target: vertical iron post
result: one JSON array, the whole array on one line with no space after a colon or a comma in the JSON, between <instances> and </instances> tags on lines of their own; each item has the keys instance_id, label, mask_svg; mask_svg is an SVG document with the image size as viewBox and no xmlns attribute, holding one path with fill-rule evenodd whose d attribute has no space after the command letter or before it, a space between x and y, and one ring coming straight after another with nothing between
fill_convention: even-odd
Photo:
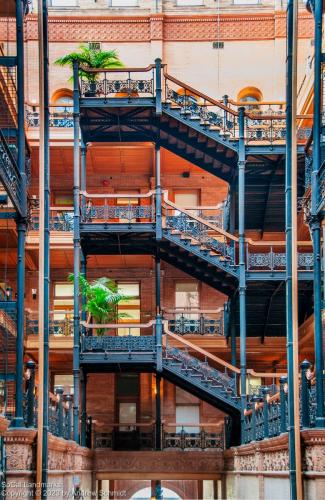
<instances>
[{"instance_id":1,"label":"vertical iron post","mask_svg":"<svg viewBox=\"0 0 325 500\"><path fill-rule=\"evenodd\" d=\"M288 395L288 420L289 442L289 472L291 500L301 500L302 493L300 435L299 412L299 384L297 312L298 287L297 274L297 241L296 237L297 223L297 148L296 127L297 105L297 3L293 0L288 0L287 9L287 53L286 76L286 153L285 176L285 209L286 215L285 220L286 242L286 310L287 314L286 323L287 345Z\"/></svg>"},{"instance_id":2,"label":"vertical iron post","mask_svg":"<svg viewBox=\"0 0 325 500\"><path fill-rule=\"evenodd\" d=\"M155 399L156 407L156 420L155 433L156 437L155 442L155 446L156 450L161 450L161 396L161 377L159 373L158 375L157 373L155 383L156 381L156 401Z\"/></svg>"},{"instance_id":3,"label":"vertical iron post","mask_svg":"<svg viewBox=\"0 0 325 500\"><path fill-rule=\"evenodd\" d=\"M300 365L301 369L301 402L302 416L301 414L302 420L302 428L306 428L310 427L310 416L309 412L310 410L309 406L308 381L306 375L307 370L310 368L310 364L308 360L304 360Z\"/></svg>"},{"instance_id":4,"label":"vertical iron post","mask_svg":"<svg viewBox=\"0 0 325 500\"><path fill-rule=\"evenodd\" d=\"M74 399L73 400L73 430L74 440L79 444L79 413L80 369L79 351L80 337L79 296L80 247L80 229L79 224L80 202L79 198L80 178L80 143L79 138L80 118L78 76L79 72L78 63L75 61L73 65L73 102L74 110L73 114L74 122L74 184L73 188L74 208L74 235L73 239L74 253L74 333L73 356Z\"/></svg>"},{"instance_id":5,"label":"vertical iron post","mask_svg":"<svg viewBox=\"0 0 325 500\"><path fill-rule=\"evenodd\" d=\"M24 122L25 118L24 103L24 41L23 24L24 8L22 0L16 0L16 39L17 61L17 112L18 138L17 142L18 152L18 168L22 179L21 194L22 192L21 204L22 212L25 217L18 217L17 222L18 239L17 252L17 323L16 348L16 371L15 394L15 416L11 423L11 427L24 427L23 408L23 375L24 365L23 361L24 351L24 317L25 313L24 309L25 279L25 250L26 228L26 208L27 203L25 165L25 131Z\"/></svg>"},{"instance_id":6,"label":"vertical iron post","mask_svg":"<svg viewBox=\"0 0 325 500\"><path fill-rule=\"evenodd\" d=\"M27 411L26 426L29 428L34 427L35 423L35 413L34 415L35 407L35 372L36 364L31 360L29 360L26 365L26 368L29 370L30 374L28 381L27 398Z\"/></svg>"},{"instance_id":7,"label":"vertical iron post","mask_svg":"<svg viewBox=\"0 0 325 500\"><path fill-rule=\"evenodd\" d=\"M160 149L160 144L156 142L155 147L155 187L156 195L155 193L156 209L156 239L161 241L162 237L162 202L161 179L161 172Z\"/></svg>"},{"instance_id":8,"label":"vertical iron post","mask_svg":"<svg viewBox=\"0 0 325 500\"><path fill-rule=\"evenodd\" d=\"M155 59L156 73L156 115L160 116L162 112L162 83L161 66L161 62L162 62L160 58L156 58L158 59Z\"/></svg>"},{"instance_id":9,"label":"vertical iron post","mask_svg":"<svg viewBox=\"0 0 325 500\"><path fill-rule=\"evenodd\" d=\"M63 437L63 392L64 392L62 387L57 387L55 392L57 396L58 400L57 407L57 432L59 437Z\"/></svg>"},{"instance_id":10,"label":"vertical iron post","mask_svg":"<svg viewBox=\"0 0 325 500\"><path fill-rule=\"evenodd\" d=\"M86 406L87 396L87 376L83 369L82 371L81 369L81 446L86 446L86 442L87 420L87 410Z\"/></svg>"},{"instance_id":11,"label":"vertical iron post","mask_svg":"<svg viewBox=\"0 0 325 500\"><path fill-rule=\"evenodd\" d=\"M314 299L314 339L315 361L316 395L316 420L315 425L319 428L325 427L324 387L323 383L324 373L324 360L322 330L322 293L321 288L322 284L321 253L321 225L318 211L319 199L319 184L318 175L321 164L321 137L322 95L322 87L321 83L322 73L322 16L323 2L320 0L315 0L314 7L315 28L314 37L314 98L313 121L313 159L311 181L311 231L312 235L314 263L313 272L314 277L313 281Z\"/></svg>"},{"instance_id":12,"label":"vertical iron post","mask_svg":"<svg viewBox=\"0 0 325 500\"><path fill-rule=\"evenodd\" d=\"M230 333L231 353L231 364L236 367L236 334L235 313L235 301L231 299L231 305L230 303L231 308L230 315Z\"/></svg>"},{"instance_id":13,"label":"vertical iron post","mask_svg":"<svg viewBox=\"0 0 325 500\"><path fill-rule=\"evenodd\" d=\"M263 416L264 438L268 438L269 436L269 429L268 410L268 395L270 391L271 390L267 387L263 387L262 391L263 397Z\"/></svg>"},{"instance_id":14,"label":"vertical iron post","mask_svg":"<svg viewBox=\"0 0 325 500\"><path fill-rule=\"evenodd\" d=\"M281 378L280 376L280 427L281 433L283 433L287 432L287 421L286 412L287 414L286 407L286 396L284 388L284 386L287 382L287 378L282 376Z\"/></svg>"},{"instance_id":15,"label":"vertical iron post","mask_svg":"<svg viewBox=\"0 0 325 500\"><path fill-rule=\"evenodd\" d=\"M240 381L241 399L242 429L244 429L244 413L247 398L246 395L246 277L245 254L245 108L240 106L238 120L239 124L238 177L238 218L239 248L239 299L240 321Z\"/></svg>"},{"instance_id":16,"label":"vertical iron post","mask_svg":"<svg viewBox=\"0 0 325 500\"><path fill-rule=\"evenodd\" d=\"M67 395L65 399L68 404L68 410L67 408L68 413L67 420L67 431L66 436L67 434L67 439L71 439L72 423L72 397L71 395Z\"/></svg>"}]
</instances>

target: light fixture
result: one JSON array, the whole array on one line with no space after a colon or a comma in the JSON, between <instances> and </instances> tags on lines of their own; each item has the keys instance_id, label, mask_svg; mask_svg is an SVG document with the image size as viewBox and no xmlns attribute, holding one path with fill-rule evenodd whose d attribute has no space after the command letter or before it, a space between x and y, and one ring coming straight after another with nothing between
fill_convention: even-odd
<instances>
[{"instance_id":1,"label":"light fixture","mask_svg":"<svg viewBox=\"0 0 325 500\"><path fill-rule=\"evenodd\" d=\"M32 296L33 300L36 300L37 298L37 289L32 289Z\"/></svg>"}]
</instances>

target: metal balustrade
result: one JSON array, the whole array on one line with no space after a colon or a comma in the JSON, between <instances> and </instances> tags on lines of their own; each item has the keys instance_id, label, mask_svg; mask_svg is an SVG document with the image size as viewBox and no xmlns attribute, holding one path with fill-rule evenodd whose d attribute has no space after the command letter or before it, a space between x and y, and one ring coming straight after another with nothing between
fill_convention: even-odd
<instances>
[{"instance_id":1,"label":"metal balustrade","mask_svg":"<svg viewBox=\"0 0 325 500\"><path fill-rule=\"evenodd\" d=\"M51 391L49 394L49 431L54 435L68 440L72 438L73 434L72 405L72 396L68 395L64 396L64 392L62 387L57 387L54 395ZM26 365L26 391L24 395L24 421L27 428L37 428L38 424L38 408L37 387L35 383L35 374L36 366L34 362L30 360Z\"/></svg>"},{"instance_id":2,"label":"metal balustrade","mask_svg":"<svg viewBox=\"0 0 325 500\"><path fill-rule=\"evenodd\" d=\"M284 250L283 252L275 251L274 249L283 247L283 244L279 243L279 244L276 243L269 245L269 251L267 248L262 252L252 252L254 246L248 243L246 245L246 255L247 271L256 271L260 270L275 271L282 271L286 269L286 254ZM306 245L300 245L300 252L299 250L299 242L298 244L298 270L311 270L313 267L313 253L305 251ZM265 247L267 247L267 242L265 242Z\"/></svg>"},{"instance_id":3,"label":"metal balustrade","mask_svg":"<svg viewBox=\"0 0 325 500\"><path fill-rule=\"evenodd\" d=\"M156 430L155 423L134 423L130 424L126 423L111 424L104 432L95 432L93 440L93 448L104 448L119 451L138 451L152 450L156 447L155 442Z\"/></svg>"},{"instance_id":4,"label":"metal balustrade","mask_svg":"<svg viewBox=\"0 0 325 500\"><path fill-rule=\"evenodd\" d=\"M154 192L150 191L149 193L132 195L128 194L92 194L84 192L81 193L81 223L107 223L114 224L123 223L130 224L148 222L155 222Z\"/></svg>"},{"instance_id":5,"label":"metal balustrade","mask_svg":"<svg viewBox=\"0 0 325 500\"><path fill-rule=\"evenodd\" d=\"M150 96L154 98L156 94L156 88L155 84L156 76L156 65L151 65L146 68L128 68L104 69L94 70L82 67L82 64L80 67L87 76L84 75L80 76L79 83L80 94L82 98L95 98L97 97L106 99L109 98L124 98L131 99L139 96L144 97Z\"/></svg>"},{"instance_id":6,"label":"metal balustrade","mask_svg":"<svg viewBox=\"0 0 325 500\"><path fill-rule=\"evenodd\" d=\"M168 322L168 329L173 333L180 335L213 335L224 336L224 317L225 311L223 307L219 309L208 311L203 311L192 309L185 309L177 308L173 310L163 310L163 316Z\"/></svg>"},{"instance_id":7,"label":"metal balustrade","mask_svg":"<svg viewBox=\"0 0 325 500\"><path fill-rule=\"evenodd\" d=\"M55 311L50 311L49 330L50 335L63 336L71 336L73 333L73 311L69 310L57 310ZM26 332L27 335L38 335L39 329L38 312L34 311L26 310L25 316ZM54 316L61 316L61 319L55 319Z\"/></svg>"},{"instance_id":8,"label":"metal balustrade","mask_svg":"<svg viewBox=\"0 0 325 500\"><path fill-rule=\"evenodd\" d=\"M74 220L73 207L66 207L62 208L50 207L50 231L67 232L73 232ZM31 209L28 227L30 231L39 231L39 211L36 209Z\"/></svg>"},{"instance_id":9,"label":"metal balustrade","mask_svg":"<svg viewBox=\"0 0 325 500\"><path fill-rule=\"evenodd\" d=\"M206 424L200 424L164 423L162 427L162 449L168 451L168 450L205 451L216 450L223 451L225 447L224 431L220 429L220 425Z\"/></svg>"},{"instance_id":10,"label":"metal balustrade","mask_svg":"<svg viewBox=\"0 0 325 500\"><path fill-rule=\"evenodd\" d=\"M242 432L242 442L247 443L280 435L288 430L288 387L286 377L280 376L280 386L279 391L272 394L272 389L267 386L260 387L258 393L248 397L247 409L244 412L244 422ZM314 428L316 424L316 389L314 383L314 374L311 370L311 364L305 359L300 366L301 370L300 383L300 424L301 428Z\"/></svg>"},{"instance_id":11,"label":"metal balustrade","mask_svg":"<svg viewBox=\"0 0 325 500\"><path fill-rule=\"evenodd\" d=\"M9 147L1 130L0 131L0 179L4 186L13 204L18 212L22 215L24 215L25 205L24 201L26 196L24 183L17 166L16 161Z\"/></svg>"},{"instance_id":12,"label":"metal balustrade","mask_svg":"<svg viewBox=\"0 0 325 500\"><path fill-rule=\"evenodd\" d=\"M73 128L73 106L51 105L49 108L50 112L49 117L49 126L56 128ZM27 128L39 128L40 124L40 120L39 105L32 105L26 104L26 112L25 119Z\"/></svg>"}]
</instances>

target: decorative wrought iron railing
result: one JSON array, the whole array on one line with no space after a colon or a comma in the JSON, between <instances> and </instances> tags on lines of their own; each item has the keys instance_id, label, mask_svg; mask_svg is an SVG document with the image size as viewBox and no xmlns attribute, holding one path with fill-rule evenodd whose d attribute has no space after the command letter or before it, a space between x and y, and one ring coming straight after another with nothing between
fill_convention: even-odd
<instances>
[{"instance_id":1,"label":"decorative wrought iron railing","mask_svg":"<svg viewBox=\"0 0 325 500\"><path fill-rule=\"evenodd\" d=\"M93 324L82 321L81 324L82 329L81 342L81 353L101 352L114 354L112 353L142 353L156 355L156 351L155 320L145 324L137 323L103 324Z\"/></svg>"},{"instance_id":2,"label":"decorative wrought iron railing","mask_svg":"<svg viewBox=\"0 0 325 500\"><path fill-rule=\"evenodd\" d=\"M133 424L123 423L113 424L104 432L95 432L93 439L93 446L95 449L102 448L107 448L112 450L121 451L151 450L155 449L155 438L156 436L155 423L149 422L151 423L131 423Z\"/></svg>"},{"instance_id":3,"label":"decorative wrought iron railing","mask_svg":"<svg viewBox=\"0 0 325 500\"><path fill-rule=\"evenodd\" d=\"M73 232L74 218L73 207L63 207L65 208L57 207L50 207L50 231L67 232ZM30 215L29 226L29 230L34 231L39 231L39 210L33 208Z\"/></svg>"},{"instance_id":4,"label":"decorative wrought iron railing","mask_svg":"<svg viewBox=\"0 0 325 500\"><path fill-rule=\"evenodd\" d=\"M189 423L185 424L179 423L164 423L162 427L162 449L167 450L206 451L215 450L224 451L224 433L222 428L220 431L220 424L215 425L211 424L193 424Z\"/></svg>"},{"instance_id":5,"label":"decorative wrought iron railing","mask_svg":"<svg viewBox=\"0 0 325 500\"><path fill-rule=\"evenodd\" d=\"M71 336L73 333L73 312L70 310L58 310L54 311L50 311L50 315L49 328L50 335L63 336ZM26 326L26 335L38 335L39 329L38 313L35 311L26 310L25 318Z\"/></svg>"},{"instance_id":6,"label":"decorative wrought iron railing","mask_svg":"<svg viewBox=\"0 0 325 500\"><path fill-rule=\"evenodd\" d=\"M25 188L22 177L19 171L15 160L9 147L1 130L0 131L0 179L4 186L12 202L17 210L22 213L24 209L24 200L26 195Z\"/></svg>"},{"instance_id":7,"label":"decorative wrought iron railing","mask_svg":"<svg viewBox=\"0 0 325 500\"><path fill-rule=\"evenodd\" d=\"M247 244L246 260L247 270L250 271L258 271L262 270L273 271L282 271L286 269L286 259L285 246L280 242L274 242L266 248L261 247L261 252L256 252L256 248L248 243ZM300 248L298 248L298 270L311 270L313 267L313 253L307 251L310 244L300 244ZM283 251L280 251L282 246Z\"/></svg>"},{"instance_id":8,"label":"decorative wrought iron railing","mask_svg":"<svg viewBox=\"0 0 325 500\"><path fill-rule=\"evenodd\" d=\"M178 308L171 310L167 309L163 311L163 316L168 322L168 329L173 333L180 335L211 335L224 336L224 309L223 307L216 310L206 310L184 309Z\"/></svg>"},{"instance_id":9,"label":"decorative wrought iron railing","mask_svg":"<svg viewBox=\"0 0 325 500\"><path fill-rule=\"evenodd\" d=\"M49 391L49 431L54 435L68 440L72 438L73 433L72 404L72 395L64 395L64 391L62 387L57 387L54 394ZM27 428L37 428L38 424L38 402L37 393L38 389L35 383L35 372L36 366L33 361L28 361L26 365L26 371L25 375L26 379L26 391L24 397L24 421Z\"/></svg>"},{"instance_id":10,"label":"decorative wrought iron railing","mask_svg":"<svg viewBox=\"0 0 325 500\"><path fill-rule=\"evenodd\" d=\"M49 120L49 126L55 128L73 128L73 107L71 106L53 105L49 107L50 111ZM27 128L39 128L40 124L40 119L39 106L27 104L26 107L26 113L25 117L26 123Z\"/></svg>"},{"instance_id":11,"label":"decorative wrought iron railing","mask_svg":"<svg viewBox=\"0 0 325 500\"><path fill-rule=\"evenodd\" d=\"M233 140L238 138L239 129L238 126L238 112L233 110L217 100L213 99L175 78L164 71L164 81L165 103L173 108L178 108L184 117L196 120L206 128L217 131L224 139Z\"/></svg>"},{"instance_id":12,"label":"decorative wrought iron railing","mask_svg":"<svg viewBox=\"0 0 325 500\"><path fill-rule=\"evenodd\" d=\"M122 68L110 69L90 70L81 66L83 73L79 80L80 97L91 98L99 97L102 98L127 98L129 99L139 97L150 97L154 98L156 94L156 65L150 65L145 68Z\"/></svg>"},{"instance_id":13,"label":"decorative wrought iron railing","mask_svg":"<svg viewBox=\"0 0 325 500\"><path fill-rule=\"evenodd\" d=\"M249 396L247 408L244 413L244 425L242 431L242 440L245 444L251 441L261 440L279 435L288 431L288 390L287 379L284 375L279 378L280 387L277 393L274 387L265 386L260 388L253 396ZM300 392L300 424L301 428L313 428L316 424L316 392L314 382L314 373L310 370L311 365L306 359L301 363Z\"/></svg>"},{"instance_id":14,"label":"decorative wrought iron railing","mask_svg":"<svg viewBox=\"0 0 325 500\"><path fill-rule=\"evenodd\" d=\"M323 210L324 206L325 196L325 162L323 162L318 172L318 196L319 194L318 203L318 210Z\"/></svg>"},{"instance_id":15,"label":"decorative wrought iron railing","mask_svg":"<svg viewBox=\"0 0 325 500\"><path fill-rule=\"evenodd\" d=\"M185 209L174 204L165 197L163 205L163 222L165 229L175 234L180 233L184 236L186 236L191 240L198 242L207 252L211 251L215 255L217 255L226 262L231 265L235 265L235 245L238 239L208 220L198 216Z\"/></svg>"},{"instance_id":16,"label":"decorative wrought iron railing","mask_svg":"<svg viewBox=\"0 0 325 500\"><path fill-rule=\"evenodd\" d=\"M84 192L81 193L81 223L108 223L110 224L123 223L129 224L147 222L155 223L154 192L151 191L145 194L134 195L126 194L91 194Z\"/></svg>"}]
</instances>

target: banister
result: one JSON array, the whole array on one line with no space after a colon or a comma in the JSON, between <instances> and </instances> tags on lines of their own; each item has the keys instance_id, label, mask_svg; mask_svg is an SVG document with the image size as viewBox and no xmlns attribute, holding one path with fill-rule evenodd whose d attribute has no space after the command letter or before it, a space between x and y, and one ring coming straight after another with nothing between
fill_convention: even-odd
<instances>
[{"instance_id":1,"label":"banister","mask_svg":"<svg viewBox=\"0 0 325 500\"><path fill-rule=\"evenodd\" d=\"M164 427L200 427L198 428L207 427L213 427L218 429L222 429L224 425L221 422L217 423L208 423L210 422L202 423L192 423L164 422Z\"/></svg>"},{"instance_id":2,"label":"banister","mask_svg":"<svg viewBox=\"0 0 325 500\"><path fill-rule=\"evenodd\" d=\"M148 328L154 325L157 322L154 320L149 321L151 322L145 323L115 323L103 324L89 323L86 321L80 321L80 325L83 326L88 329L110 329L131 328Z\"/></svg>"},{"instance_id":3,"label":"banister","mask_svg":"<svg viewBox=\"0 0 325 500\"><path fill-rule=\"evenodd\" d=\"M222 229L215 226L209 222L203 219L198 216L192 214L185 209L176 205L164 196L163 200L165 204L178 211L184 214L209 228L214 231L219 233L223 236L236 242L238 242L238 238L229 233Z\"/></svg>"},{"instance_id":4,"label":"banister","mask_svg":"<svg viewBox=\"0 0 325 500\"><path fill-rule=\"evenodd\" d=\"M99 193L91 194L86 191L80 191L80 195L84 196L87 198L96 198L100 199L111 198L148 198L156 194L156 190L150 190L149 192L142 194L144 193L134 193L130 194L124 193L118 194L120 193L115 193L103 194Z\"/></svg>"},{"instance_id":5,"label":"banister","mask_svg":"<svg viewBox=\"0 0 325 500\"><path fill-rule=\"evenodd\" d=\"M137 72L141 73L148 72L156 67L156 65L155 64L151 64L146 67L136 68L123 67L117 68L88 68L80 64L79 67L81 69L87 73L124 73ZM162 64L163 68L164 64Z\"/></svg>"},{"instance_id":6,"label":"banister","mask_svg":"<svg viewBox=\"0 0 325 500\"><path fill-rule=\"evenodd\" d=\"M189 212L184 208L178 206L169 200L164 196L164 203L172 208L177 211L183 213L189 217L204 225L210 229L219 233L225 237L234 241L238 243L238 238L222 229L203 219ZM246 238L245 242L252 246L260 246L264 247L275 246L285 246L286 245L285 241L255 241L250 238ZM296 243L300 246L311 246L311 241L299 241Z\"/></svg>"},{"instance_id":7,"label":"banister","mask_svg":"<svg viewBox=\"0 0 325 500\"><path fill-rule=\"evenodd\" d=\"M214 99L199 91L179 80L164 71L163 73L166 80L169 80L183 88L187 90L207 101L234 116L239 116L239 113L233 110L225 105L219 101Z\"/></svg>"},{"instance_id":8,"label":"banister","mask_svg":"<svg viewBox=\"0 0 325 500\"><path fill-rule=\"evenodd\" d=\"M220 307L220 308L213 310L214 309L208 310L201 309L195 308L181 308L167 309L162 308L162 311L168 314L186 313L187 314L217 314L224 311L224 307Z\"/></svg>"},{"instance_id":9,"label":"banister","mask_svg":"<svg viewBox=\"0 0 325 500\"><path fill-rule=\"evenodd\" d=\"M234 366L220 358L201 348L189 341L180 336L169 331L165 325L164 331L167 336L183 344L187 347L193 350L198 352L207 358L224 367L230 370L235 373L240 373L240 369ZM164 336L163 339L164 341Z\"/></svg>"}]
</instances>

